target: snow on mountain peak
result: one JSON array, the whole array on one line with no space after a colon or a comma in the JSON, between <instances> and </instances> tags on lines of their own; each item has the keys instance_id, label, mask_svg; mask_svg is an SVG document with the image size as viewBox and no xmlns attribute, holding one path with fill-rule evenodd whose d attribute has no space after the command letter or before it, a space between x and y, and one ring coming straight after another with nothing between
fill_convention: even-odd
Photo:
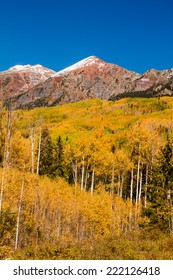
<instances>
[{"instance_id":1,"label":"snow on mountain peak","mask_svg":"<svg viewBox=\"0 0 173 280\"><path fill-rule=\"evenodd\" d=\"M28 64L26 65L16 65L12 67L11 66L8 70L1 72L3 73L7 73L11 72L9 73L24 71L29 71L31 73L39 73L41 75L46 75L50 76L54 74L56 72L50 69L46 68L39 64L33 65Z\"/></svg>"},{"instance_id":2,"label":"snow on mountain peak","mask_svg":"<svg viewBox=\"0 0 173 280\"><path fill-rule=\"evenodd\" d=\"M12 67L11 67L6 71L18 71L23 70L32 66L28 64L26 65L16 65Z\"/></svg>"},{"instance_id":3,"label":"snow on mountain peak","mask_svg":"<svg viewBox=\"0 0 173 280\"><path fill-rule=\"evenodd\" d=\"M16 65L12 67L11 67L7 70L3 72L9 71L13 72L14 71L19 71L33 69L44 68L42 66L38 64L34 65L26 64L28 65Z\"/></svg>"},{"instance_id":4,"label":"snow on mountain peak","mask_svg":"<svg viewBox=\"0 0 173 280\"><path fill-rule=\"evenodd\" d=\"M90 56L86 58L66 68L62 70L61 70L54 75L54 76L58 76L67 72L78 69L79 68L86 67L84 66L89 66L93 64L93 65L95 64L99 64L99 66L103 66L105 65L103 61L95 56Z\"/></svg>"}]
</instances>

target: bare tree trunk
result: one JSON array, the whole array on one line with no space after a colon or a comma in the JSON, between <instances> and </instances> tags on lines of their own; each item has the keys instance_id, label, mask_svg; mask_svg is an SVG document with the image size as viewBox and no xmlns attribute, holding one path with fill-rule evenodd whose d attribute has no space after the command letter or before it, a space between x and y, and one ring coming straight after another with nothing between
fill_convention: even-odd
<instances>
[{"instance_id":1,"label":"bare tree trunk","mask_svg":"<svg viewBox=\"0 0 173 280\"><path fill-rule=\"evenodd\" d=\"M7 119L7 131L6 140L5 147L4 158L5 164L8 168L9 165L10 155L10 148L11 136L12 120L11 115L12 117L11 108L8 112Z\"/></svg>"},{"instance_id":2,"label":"bare tree trunk","mask_svg":"<svg viewBox=\"0 0 173 280\"><path fill-rule=\"evenodd\" d=\"M139 196L138 200L140 203L141 199L142 187L142 171L140 172L140 176L139 189Z\"/></svg>"},{"instance_id":3,"label":"bare tree trunk","mask_svg":"<svg viewBox=\"0 0 173 280\"><path fill-rule=\"evenodd\" d=\"M83 190L84 186L84 178L85 166L84 155L82 158L82 169L81 182L81 190Z\"/></svg>"},{"instance_id":4,"label":"bare tree trunk","mask_svg":"<svg viewBox=\"0 0 173 280\"><path fill-rule=\"evenodd\" d=\"M124 170L121 175L120 186L120 197L122 198L123 191L124 179Z\"/></svg>"},{"instance_id":5,"label":"bare tree trunk","mask_svg":"<svg viewBox=\"0 0 173 280\"><path fill-rule=\"evenodd\" d=\"M144 204L145 209L147 206L147 195L148 181L148 163L146 166L146 173L145 186L145 191Z\"/></svg>"},{"instance_id":6,"label":"bare tree trunk","mask_svg":"<svg viewBox=\"0 0 173 280\"><path fill-rule=\"evenodd\" d=\"M110 190L110 195L114 194L113 193L114 187L115 173L115 165L113 162L112 173L112 178Z\"/></svg>"},{"instance_id":7,"label":"bare tree trunk","mask_svg":"<svg viewBox=\"0 0 173 280\"><path fill-rule=\"evenodd\" d=\"M34 173L34 157L35 143L35 130L33 126L31 129L31 172Z\"/></svg>"},{"instance_id":8,"label":"bare tree trunk","mask_svg":"<svg viewBox=\"0 0 173 280\"><path fill-rule=\"evenodd\" d=\"M130 190L130 199L132 205L133 195L133 171L134 171L132 167L131 173L131 177Z\"/></svg>"},{"instance_id":9,"label":"bare tree trunk","mask_svg":"<svg viewBox=\"0 0 173 280\"><path fill-rule=\"evenodd\" d=\"M119 171L118 176L118 184L117 195L120 195L120 191L121 183L121 176Z\"/></svg>"},{"instance_id":10,"label":"bare tree trunk","mask_svg":"<svg viewBox=\"0 0 173 280\"><path fill-rule=\"evenodd\" d=\"M41 142L42 138L41 140L42 136L42 131L40 127L39 141L38 145L38 149L37 164L37 174L39 174L40 159L41 149Z\"/></svg>"},{"instance_id":11,"label":"bare tree trunk","mask_svg":"<svg viewBox=\"0 0 173 280\"><path fill-rule=\"evenodd\" d=\"M140 156L139 154L138 161L137 173L137 177L136 192L136 206L138 202L139 190L139 183L140 169Z\"/></svg>"},{"instance_id":12,"label":"bare tree trunk","mask_svg":"<svg viewBox=\"0 0 173 280\"><path fill-rule=\"evenodd\" d=\"M15 249L16 251L18 247L19 235L20 220L20 216L21 212L22 202L24 187L24 177L23 175L22 182L21 191L19 203L17 218L16 229L16 234L15 245Z\"/></svg>"},{"instance_id":13,"label":"bare tree trunk","mask_svg":"<svg viewBox=\"0 0 173 280\"><path fill-rule=\"evenodd\" d=\"M132 211L133 197L133 175L134 171L132 167L131 172L131 176L130 191L130 201L131 205L130 203L130 208L129 223L129 227L131 230L132 222Z\"/></svg>"},{"instance_id":14,"label":"bare tree trunk","mask_svg":"<svg viewBox=\"0 0 173 280\"><path fill-rule=\"evenodd\" d=\"M93 166L92 176L91 187L91 195L93 195L94 189L94 184L95 170L95 166Z\"/></svg>"},{"instance_id":15,"label":"bare tree trunk","mask_svg":"<svg viewBox=\"0 0 173 280\"><path fill-rule=\"evenodd\" d=\"M5 173L6 167L10 166L9 165L10 155L10 150L11 134L12 123L11 120L11 107L7 115L7 129L5 142L4 155L3 165L2 172L1 184L0 199L0 216L2 212L2 207L3 195L4 189Z\"/></svg>"},{"instance_id":16,"label":"bare tree trunk","mask_svg":"<svg viewBox=\"0 0 173 280\"><path fill-rule=\"evenodd\" d=\"M89 168L89 164L88 163L86 167L85 178L85 185L84 188L86 192L87 186L87 181L89 177L88 168Z\"/></svg>"},{"instance_id":17,"label":"bare tree trunk","mask_svg":"<svg viewBox=\"0 0 173 280\"><path fill-rule=\"evenodd\" d=\"M136 223L138 216L138 208L139 194L139 187L140 173L140 154L138 157L137 175L137 179L136 190L136 204L135 219L135 223Z\"/></svg>"}]
</instances>

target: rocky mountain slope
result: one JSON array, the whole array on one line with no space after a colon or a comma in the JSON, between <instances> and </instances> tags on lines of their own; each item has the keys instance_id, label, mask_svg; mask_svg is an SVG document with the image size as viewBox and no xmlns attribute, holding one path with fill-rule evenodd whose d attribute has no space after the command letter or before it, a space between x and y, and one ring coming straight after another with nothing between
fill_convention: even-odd
<instances>
[{"instance_id":1,"label":"rocky mountain slope","mask_svg":"<svg viewBox=\"0 0 173 280\"><path fill-rule=\"evenodd\" d=\"M27 65L23 66L21 65L17 65L13 67L12 67L6 71L0 73L0 97L1 101L5 101L10 99L14 99L21 95L26 93L29 90L33 88L37 84L46 80L51 76L55 74L55 72L40 65L30 66L32 65Z\"/></svg>"},{"instance_id":2,"label":"rocky mountain slope","mask_svg":"<svg viewBox=\"0 0 173 280\"><path fill-rule=\"evenodd\" d=\"M100 98L108 100L115 100L124 97L132 96L147 97L165 95L173 95L173 69L160 71L152 69L146 72L142 75L128 70L114 64L104 62L104 61L94 56L91 56L73 65L58 72L57 73L40 65L30 66L31 65L13 67L6 71L0 73L0 97L4 102L4 103L9 101L13 104L13 108L30 108L44 106L50 106L82 100L89 98Z\"/></svg>"}]
</instances>

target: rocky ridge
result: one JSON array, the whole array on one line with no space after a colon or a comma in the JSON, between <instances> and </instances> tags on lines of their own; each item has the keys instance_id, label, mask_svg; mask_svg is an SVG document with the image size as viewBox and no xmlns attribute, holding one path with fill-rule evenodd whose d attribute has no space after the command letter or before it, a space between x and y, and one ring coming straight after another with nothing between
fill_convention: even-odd
<instances>
[{"instance_id":1,"label":"rocky ridge","mask_svg":"<svg viewBox=\"0 0 173 280\"><path fill-rule=\"evenodd\" d=\"M152 69L146 72L142 75L136 72L130 71L115 64L107 63L93 55L80 61L58 72L46 68L40 65L30 66L32 65L27 65L23 66L19 65L12 67L6 71L0 73L0 98L5 103L10 101L14 108L31 108L43 106L53 106L65 103L75 102L80 100L84 100L90 98L100 98L108 100L115 100L124 97L148 97L166 95L173 95L173 69L159 71Z\"/></svg>"}]
</instances>

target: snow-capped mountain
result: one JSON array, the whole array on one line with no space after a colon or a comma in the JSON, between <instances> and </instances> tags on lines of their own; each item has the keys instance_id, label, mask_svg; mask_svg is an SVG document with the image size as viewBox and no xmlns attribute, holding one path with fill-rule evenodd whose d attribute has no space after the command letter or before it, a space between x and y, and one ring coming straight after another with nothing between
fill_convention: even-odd
<instances>
[{"instance_id":1,"label":"snow-capped mountain","mask_svg":"<svg viewBox=\"0 0 173 280\"><path fill-rule=\"evenodd\" d=\"M55 76L57 76L61 75L66 74L71 71L83 68L84 66L85 68L89 66L93 65L97 66L96 65L100 68L104 67L105 65L105 63L95 56L92 56L88 57L68 67L56 73Z\"/></svg>"},{"instance_id":2,"label":"snow-capped mountain","mask_svg":"<svg viewBox=\"0 0 173 280\"><path fill-rule=\"evenodd\" d=\"M31 89L37 84L43 81L44 81L55 73L54 71L46 68L40 65L33 65L35 66L27 65L17 65L12 67L7 70L0 73L0 97L2 100L5 99L14 98L26 92L30 89Z\"/></svg>"},{"instance_id":3,"label":"snow-capped mountain","mask_svg":"<svg viewBox=\"0 0 173 280\"><path fill-rule=\"evenodd\" d=\"M160 71L152 69L146 72L142 75L138 73L130 71L115 64L107 63L95 56L90 56L58 72L55 72L40 65L30 66L32 65L17 65L5 71L0 73L0 98L6 102L10 99L14 108L30 108L44 106L50 106L82 100L90 98L100 98L108 100L113 100L129 96L141 96L145 97L165 95L173 95L173 69Z\"/></svg>"}]
</instances>

